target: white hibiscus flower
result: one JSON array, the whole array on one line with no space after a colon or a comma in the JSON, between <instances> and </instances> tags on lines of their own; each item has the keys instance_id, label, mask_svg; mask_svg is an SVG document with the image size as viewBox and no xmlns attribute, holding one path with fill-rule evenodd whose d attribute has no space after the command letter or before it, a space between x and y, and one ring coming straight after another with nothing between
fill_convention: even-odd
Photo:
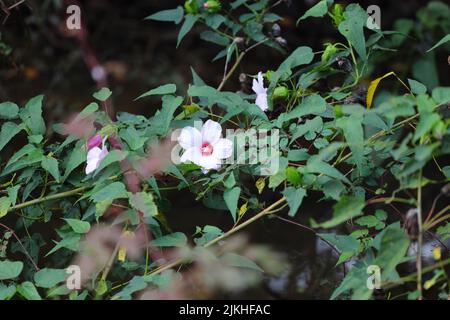
<instances>
[{"instance_id":1,"label":"white hibiscus flower","mask_svg":"<svg viewBox=\"0 0 450 320\"><path fill-rule=\"evenodd\" d=\"M98 142L98 135L93 137L88 141L87 145L88 145L87 161L86 171L85 169L86 174L89 174L96 170L100 165L101 161L105 158L108 153L108 149L106 148L105 144L107 137L104 138L102 142L102 146L100 149L100 145Z\"/></svg>"},{"instance_id":2,"label":"white hibiscus flower","mask_svg":"<svg viewBox=\"0 0 450 320\"><path fill-rule=\"evenodd\" d=\"M262 72L259 72L257 78L258 79L253 79L253 82L252 89L256 94L257 95L255 103L260 109L264 112L268 110L267 88L264 87L264 82Z\"/></svg>"},{"instance_id":3,"label":"white hibiscus flower","mask_svg":"<svg viewBox=\"0 0 450 320\"><path fill-rule=\"evenodd\" d=\"M232 154L233 145L231 140L222 138L222 129L220 123L209 120L203 124L201 131L193 127L187 127L183 128L178 139L180 146L185 150L181 158L182 163L189 161L201 167L204 174L210 170L218 170L221 166L223 159L229 158Z\"/></svg>"}]
</instances>

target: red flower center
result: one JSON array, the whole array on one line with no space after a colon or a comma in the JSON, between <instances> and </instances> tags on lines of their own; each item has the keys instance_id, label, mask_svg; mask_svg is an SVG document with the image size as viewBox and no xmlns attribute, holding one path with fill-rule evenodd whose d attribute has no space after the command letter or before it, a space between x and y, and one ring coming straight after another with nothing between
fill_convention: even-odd
<instances>
[{"instance_id":1,"label":"red flower center","mask_svg":"<svg viewBox=\"0 0 450 320\"><path fill-rule=\"evenodd\" d=\"M201 149L201 152L202 156L210 156L213 152L213 146L208 142L203 142Z\"/></svg>"}]
</instances>

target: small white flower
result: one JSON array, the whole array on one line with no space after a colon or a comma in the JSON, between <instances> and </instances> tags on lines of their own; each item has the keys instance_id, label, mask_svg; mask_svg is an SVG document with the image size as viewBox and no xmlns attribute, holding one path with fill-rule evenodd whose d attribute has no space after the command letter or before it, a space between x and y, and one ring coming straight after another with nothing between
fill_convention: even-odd
<instances>
[{"instance_id":1,"label":"small white flower","mask_svg":"<svg viewBox=\"0 0 450 320\"><path fill-rule=\"evenodd\" d=\"M256 94L257 95L255 103L263 112L267 111L268 109L267 88L264 87L264 82L262 72L259 72L257 78L259 79L253 79L252 89Z\"/></svg>"},{"instance_id":2,"label":"small white flower","mask_svg":"<svg viewBox=\"0 0 450 320\"><path fill-rule=\"evenodd\" d=\"M88 150L87 157L87 161L86 171L85 169L86 174L89 174L96 170L100 165L101 161L105 158L108 153L108 151L105 145L105 144L107 137L105 137L102 142L102 149L97 146L93 147Z\"/></svg>"},{"instance_id":3,"label":"small white flower","mask_svg":"<svg viewBox=\"0 0 450 320\"><path fill-rule=\"evenodd\" d=\"M217 171L220 167L223 159L229 158L232 154L232 140L221 138L222 134L222 129L220 124L211 120L207 120L203 125L201 131L193 127L187 127L183 128L178 139L180 146L185 150L180 159L182 163L189 161L201 167L203 172L205 173L212 169Z\"/></svg>"}]
</instances>

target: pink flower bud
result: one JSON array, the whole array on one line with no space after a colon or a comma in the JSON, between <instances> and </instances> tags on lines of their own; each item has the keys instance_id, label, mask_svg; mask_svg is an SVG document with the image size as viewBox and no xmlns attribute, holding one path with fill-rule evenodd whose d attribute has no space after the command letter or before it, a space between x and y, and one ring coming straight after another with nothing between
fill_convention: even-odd
<instances>
[{"instance_id":1,"label":"pink flower bud","mask_svg":"<svg viewBox=\"0 0 450 320\"><path fill-rule=\"evenodd\" d=\"M90 150L95 147L99 147L102 143L102 136L99 134L96 135L92 137L88 140L87 145L88 150Z\"/></svg>"}]
</instances>

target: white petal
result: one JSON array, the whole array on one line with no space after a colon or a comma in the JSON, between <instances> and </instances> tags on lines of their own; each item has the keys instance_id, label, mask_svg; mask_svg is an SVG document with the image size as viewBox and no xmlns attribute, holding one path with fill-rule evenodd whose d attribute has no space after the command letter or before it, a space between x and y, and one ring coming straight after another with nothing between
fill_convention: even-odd
<instances>
[{"instance_id":1,"label":"white petal","mask_svg":"<svg viewBox=\"0 0 450 320\"><path fill-rule=\"evenodd\" d=\"M201 153L199 147L191 147L186 150L181 157L180 160L181 163L184 163L189 161L195 164L200 165L199 162L200 164Z\"/></svg>"},{"instance_id":2,"label":"white petal","mask_svg":"<svg viewBox=\"0 0 450 320\"><path fill-rule=\"evenodd\" d=\"M210 120L209 120L203 125L202 130L202 143L207 142L212 145L213 145L218 142L222 134L222 129L220 123Z\"/></svg>"},{"instance_id":3,"label":"white petal","mask_svg":"<svg viewBox=\"0 0 450 320\"><path fill-rule=\"evenodd\" d=\"M105 158L108 154L109 152L107 148L105 147L103 147L100 154L99 155L99 162Z\"/></svg>"},{"instance_id":4,"label":"white petal","mask_svg":"<svg viewBox=\"0 0 450 320\"><path fill-rule=\"evenodd\" d=\"M257 76L258 76L258 81L263 88L264 86L264 84L262 72L260 71Z\"/></svg>"},{"instance_id":5,"label":"white petal","mask_svg":"<svg viewBox=\"0 0 450 320\"><path fill-rule=\"evenodd\" d=\"M221 164L221 160L217 158L212 155L208 156L204 156L200 157L198 165L202 167L204 169L209 170L214 169L212 170L217 170L220 168Z\"/></svg>"},{"instance_id":6,"label":"white petal","mask_svg":"<svg viewBox=\"0 0 450 320\"><path fill-rule=\"evenodd\" d=\"M99 167L100 162L98 158L94 158L92 159L87 161L86 171L85 169L86 174L89 174L94 171Z\"/></svg>"},{"instance_id":7,"label":"white petal","mask_svg":"<svg viewBox=\"0 0 450 320\"><path fill-rule=\"evenodd\" d=\"M178 142L182 148L187 150L188 149L192 147L201 147L202 141L201 133L196 128L192 127L186 127L182 129L182 130L179 137L178 138Z\"/></svg>"},{"instance_id":8,"label":"white petal","mask_svg":"<svg viewBox=\"0 0 450 320\"><path fill-rule=\"evenodd\" d=\"M99 148L99 147L95 147L88 151L87 156L87 161L89 161L93 159L98 159L101 153L102 153L102 149Z\"/></svg>"},{"instance_id":9,"label":"white petal","mask_svg":"<svg viewBox=\"0 0 450 320\"><path fill-rule=\"evenodd\" d=\"M258 94L256 99L255 104L263 111L267 111L268 109L268 107L267 94L263 93L264 94Z\"/></svg>"},{"instance_id":10,"label":"white petal","mask_svg":"<svg viewBox=\"0 0 450 320\"><path fill-rule=\"evenodd\" d=\"M257 79L253 79L252 89L258 96L258 94L262 94L267 92L267 90L268 89L264 88L264 83L262 75L262 72L259 72L258 75Z\"/></svg>"},{"instance_id":11,"label":"white petal","mask_svg":"<svg viewBox=\"0 0 450 320\"><path fill-rule=\"evenodd\" d=\"M213 147L213 152L212 156L218 159L224 159L228 158L232 155L233 151L233 144L231 140L227 139L220 139Z\"/></svg>"}]
</instances>

